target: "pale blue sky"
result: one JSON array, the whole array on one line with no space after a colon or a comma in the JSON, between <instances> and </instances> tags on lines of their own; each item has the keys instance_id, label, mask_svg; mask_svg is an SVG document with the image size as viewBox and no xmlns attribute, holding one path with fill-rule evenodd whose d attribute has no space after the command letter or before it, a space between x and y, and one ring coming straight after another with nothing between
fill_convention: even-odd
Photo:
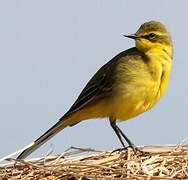
<instances>
[{"instance_id":1,"label":"pale blue sky","mask_svg":"<svg viewBox=\"0 0 188 180\"><path fill-rule=\"evenodd\" d=\"M187 51L188 33L187 11L188 1L164 0L153 1L145 0L140 1L136 0L97 0L93 1L81 0L77 1L69 0L37 0L27 1L15 0L5 1L0 1L0 119L1 123L0 130L1 143L0 156L2 157L19 149L30 143L37 138L55 123L67 111L79 94L82 89L95 72L105 63L118 53L135 45L132 40L124 38L121 34L127 34L136 32L140 25L146 21L155 20L159 21L165 24L172 36L174 44L174 53L173 64L168 87L164 96L158 104L150 111L132 120L120 123L118 124L125 133L136 145L140 145L177 143L184 138L188 136L187 129L188 85L187 81L188 73L188 55ZM56 136L29 157L43 156L50 148L52 142L54 146L54 154L62 153L66 149L71 146L104 150L121 147L119 141L111 128L107 119L99 119L82 122L71 128L67 128Z\"/></svg>"}]
</instances>

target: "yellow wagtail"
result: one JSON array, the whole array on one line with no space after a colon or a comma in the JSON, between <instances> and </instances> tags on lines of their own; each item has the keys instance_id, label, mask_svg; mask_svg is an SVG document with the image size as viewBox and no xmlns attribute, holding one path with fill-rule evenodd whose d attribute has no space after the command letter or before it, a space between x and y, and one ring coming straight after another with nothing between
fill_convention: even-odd
<instances>
[{"instance_id":1,"label":"yellow wagtail","mask_svg":"<svg viewBox=\"0 0 188 180\"><path fill-rule=\"evenodd\" d=\"M123 137L135 152L136 148L134 145L125 135L116 124L116 120L123 121L134 117L152 108L159 100L163 95L166 89L171 68L173 49L171 37L165 26L159 22L153 21L143 23L135 34L123 36L134 39L136 43L136 47L131 48L118 54L111 60L99 69L88 83L72 106L64 116L52 127L35 141L29 145L30 146L18 156L18 159L22 159L26 157L67 126L72 126L84 120L95 118L104 118L108 116L111 126L120 140L121 144L125 147L123 140Z\"/></svg>"}]
</instances>

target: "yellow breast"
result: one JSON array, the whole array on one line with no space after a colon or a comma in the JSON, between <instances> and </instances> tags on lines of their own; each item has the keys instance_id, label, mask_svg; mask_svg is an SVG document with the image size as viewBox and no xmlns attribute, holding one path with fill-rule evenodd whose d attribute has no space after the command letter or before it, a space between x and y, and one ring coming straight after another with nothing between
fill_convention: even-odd
<instances>
[{"instance_id":1,"label":"yellow breast","mask_svg":"<svg viewBox=\"0 0 188 180\"><path fill-rule=\"evenodd\" d=\"M119 68L122 73L117 73L118 75L117 79L119 79L115 85L116 92L112 99L113 104L111 106L112 110L111 111L113 116L120 120L120 121L127 120L140 114L152 108L159 100L163 95L166 89L168 83L168 79L171 67L171 58L167 57L162 53L157 52L148 52L149 61L146 63L142 61L133 61L134 65L129 62L126 72L123 73L122 68L123 64L120 64L118 68ZM126 81L127 76L131 77L131 81Z\"/></svg>"}]
</instances>

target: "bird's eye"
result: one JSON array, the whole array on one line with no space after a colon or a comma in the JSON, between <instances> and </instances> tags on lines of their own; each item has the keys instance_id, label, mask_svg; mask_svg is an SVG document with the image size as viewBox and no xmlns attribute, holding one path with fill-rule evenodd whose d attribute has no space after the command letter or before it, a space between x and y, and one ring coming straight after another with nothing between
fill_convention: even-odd
<instances>
[{"instance_id":1,"label":"bird's eye","mask_svg":"<svg viewBox=\"0 0 188 180\"><path fill-rule=\"evenodd\" d=\"M149 38L154 38L156 35L157 34L151 33L149 34Z\"/></svg>"}]
</instances>

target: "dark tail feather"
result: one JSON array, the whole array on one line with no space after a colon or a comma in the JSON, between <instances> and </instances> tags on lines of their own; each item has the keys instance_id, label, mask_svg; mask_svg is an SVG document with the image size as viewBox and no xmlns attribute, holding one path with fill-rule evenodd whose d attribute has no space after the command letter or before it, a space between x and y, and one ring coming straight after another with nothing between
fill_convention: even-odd
<instances>
[{"instance_id":1,"label":"dark tail feather","mask_svg":"<svg viewBox=\"0 0 188 180\"><path fill-rule=\"evenodd\" d=\"M66 127L70 125L68 119L60 119L56 124L41 136L36 140L32 143L31 143L29 147L20 154L17 158L18 159L23 159L25 158L37 149L46 142L54 136L59 132Z\"/></svg>"}]
</instances>

